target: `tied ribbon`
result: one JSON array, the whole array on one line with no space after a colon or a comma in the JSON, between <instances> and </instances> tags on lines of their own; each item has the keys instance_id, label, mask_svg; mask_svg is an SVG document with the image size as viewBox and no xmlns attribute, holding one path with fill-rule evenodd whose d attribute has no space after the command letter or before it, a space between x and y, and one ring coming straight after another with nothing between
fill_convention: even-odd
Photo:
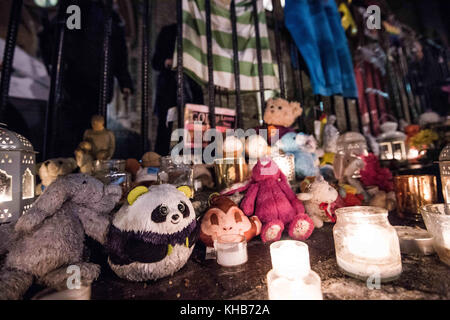
<instances>
[{"instance_id":1,"label":"tied ribbon","mask_svg":"<svg viewBox=\"0 0 450 320\"><path fill-rule=\"evenodd\" d=\"M331 220L334 224L336 221L336 216L335 214L330 212L329 209L329 203L323 202L319 204L319 208L325 212L326 214Z\"/></svg>"}]
</instances>

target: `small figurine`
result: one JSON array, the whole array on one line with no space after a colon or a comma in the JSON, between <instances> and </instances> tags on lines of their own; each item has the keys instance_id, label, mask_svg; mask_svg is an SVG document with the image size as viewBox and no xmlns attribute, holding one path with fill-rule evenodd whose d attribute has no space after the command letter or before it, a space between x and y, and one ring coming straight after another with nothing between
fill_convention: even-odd
<instances>
[{"instance_id":1,"label":"small figurine","mask_svg":"<svg viewBox=\"0 0 450 320\"><path fill-rule=\"evenodd\" d=\"M339 137L339 132L335 125L336 119L336 115L330 115L327 120L325 127L324 125L323 138L323 148L325 153L323 161L326 163L332 164L332 162L334 159L334 155L337 151L337 141Z\"/></svg>"},{"instance_id":2,"label":"small figurine","mask_svg":"<svg viewBox=\"0 0 450 320\"><path fill-rule=\"evenodd\" d=\"M85 173L90 175L92 174L94 170L93 159L91 152L92 152L92 146L90 142L86 141L82 141L74 152L76 161L81 173Z\"/></svg>"},{"instance_id":3,"label":"small figurine","mask_svg":"<svg viewBox=\"0 0 450 320\"><path fill-rule=\"evenodd\" d=\"M87 129L84 133L83 140L91 143L92 147L92 154L95 160L107 160L111 159L114 153L115 149L115 137L113 132L109 130L104 127L104 118L100 115L94 115L91 120L92 129Z\"/></svg>"}]
</instances>

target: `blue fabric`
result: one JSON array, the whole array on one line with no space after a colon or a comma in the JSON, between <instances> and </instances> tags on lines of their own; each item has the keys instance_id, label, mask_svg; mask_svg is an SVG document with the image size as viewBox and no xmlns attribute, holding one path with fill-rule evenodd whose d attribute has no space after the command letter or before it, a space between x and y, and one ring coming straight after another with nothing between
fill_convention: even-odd
<instances>
[{"instance_id":1,"label":"blue fabric","mask_svg":"<svg viewBox=\"0 0 450 320\"><path fill-rule=\"evenodd\" d=\"M304 59L307 64L314 93L319 95L328 96L341 93L344 97L357 98L357 91L353 68L352 60L344 30L341 24L341 18L334 0L286 0L284 12L285 16L285 24Z\"/></svg>"}]
</instances>

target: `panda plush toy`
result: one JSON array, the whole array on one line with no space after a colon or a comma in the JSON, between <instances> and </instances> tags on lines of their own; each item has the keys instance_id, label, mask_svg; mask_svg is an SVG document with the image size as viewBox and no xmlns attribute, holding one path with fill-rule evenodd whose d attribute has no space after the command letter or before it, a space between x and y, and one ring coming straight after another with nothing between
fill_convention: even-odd
<instances>
[{"instance_id":1,"label":"panda plush toy","mask_svg":"<svg viewBox=\"0 0 450 320\"><path fill-rule=\"evenodd\" d=\"M173 186L168 184L155 185L148 188L141 186L137 187L130 192L127 197L128 203L124 204L114 217L109 232L106 247L108 254L108 262L113 271L120 277L132 281L141 281L154 280L174 274L186 264L193 250L198 234L198 230L195 212L191 202L185 194Z\"/></svg>"}]
</instances>

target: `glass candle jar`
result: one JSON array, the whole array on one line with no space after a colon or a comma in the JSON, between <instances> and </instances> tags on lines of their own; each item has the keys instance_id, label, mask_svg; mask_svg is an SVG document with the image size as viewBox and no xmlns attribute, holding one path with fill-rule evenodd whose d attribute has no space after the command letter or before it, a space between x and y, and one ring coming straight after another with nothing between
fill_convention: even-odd
<instances>
[{"instance_id":1,"label":"glass candle jar","mask_svg":"<svg viewBox=\"0 0 450 320\"><path fill-rule=\"evenodd\" d=\"M400 218L418 221L422 218L418 209L423 205L435 203L437 202L437 181L435 176L431 175L400 175L394 177L394 186L397 203L397 213Z\"/></svg>"},{"instance_id":2,"label":"glass candle jar","mask_svg":"<svg viewBox=\"0 0 450 320\"><path fill-rule=\"evenodd\" d=\"M160 184L171 184L177 187L182 186L188 186L191 190L191 195L190 199L194 197L194 177L193 166L189 164L185 163L181 161L178 163L174 161L171 156L166 156L161 158L161 165L160 169L158 173L158 180Z\"/></svg>"},{"instance_id":3,"label":"glass candle jar","mask_svg":"<svg viewBox=\"0 0 450 320\"><path fill-rule=\"evenodd\" d=\"M214 242L214 247L216 251L217 263L222 266L228 267L241 265L247 262L248 258L247 253L247 245L245 237L243 235L233 234L219 236Z\"/></svg>"},{"instance_id":4,"label":"glass candle jar","mask_svg":"<svg viewBox=\"0 0 450 320\"><path fill-rule=\"evenodd\" d=\"M126 197L131 187L131 174L125 171L126 164L126 160L114 159L109 160L96 160L94 163L94 171L93 176L101 181L107 185L113 184L121 186L122 192L123 197Z\"/></svg>"},{"instance_id":5,"label":"glass candle jar","mask_svg":"<svg viewBox=\"0 0 450 320\"><path fill-rule=\"evenodd\" d=\"M235 158L220 158L214 160L214 165L216 181L216 185L221 189L229 187L235 183L244 181L247 177L248 171L248 167L243 157L239 157Z\"/></svg>"},{"instance_id":6,"label":"glass candle jar","mask_svg":"<svg viewBox=\"0 0 450 320\"><path fill-rule=\"evenodd\" d=\"M400 276L402 269L399 241L396 230L388 221L388 211L382 208L365 206L354 206L341 208L336 210L337 221L333 229L336 257L339 268L345 273L351 276L362 280L366 280L370 277L379 277L382 282L386 282L394 280Z\"/></svg>"},{"instance_id":7,"label":"glass candle jar","mask_svg":"<svg viewBox=\"0 0 450 320\"><path fill-rule=\"evenodd\" d=\"M320 278L310 267L309 253L308 246L303 242L292 240L283 240L272 243L270 249L272 265L273 269L268 272L267 277L268 295L270 300L322 300L321 282Z\"/></svg>"},{"instance_id":8,"label":"glass candle jar","mask_svg":"<svg viewBox=\"0 0 450 320\"><path fill-rule=\"evenodd\" d=\"M450 204L434 204L430 205L421 206L420 211L423 217L427 229L433 238L433 246L439 257L441 261L450 267Z\"/></svg>"}]
</instances>

